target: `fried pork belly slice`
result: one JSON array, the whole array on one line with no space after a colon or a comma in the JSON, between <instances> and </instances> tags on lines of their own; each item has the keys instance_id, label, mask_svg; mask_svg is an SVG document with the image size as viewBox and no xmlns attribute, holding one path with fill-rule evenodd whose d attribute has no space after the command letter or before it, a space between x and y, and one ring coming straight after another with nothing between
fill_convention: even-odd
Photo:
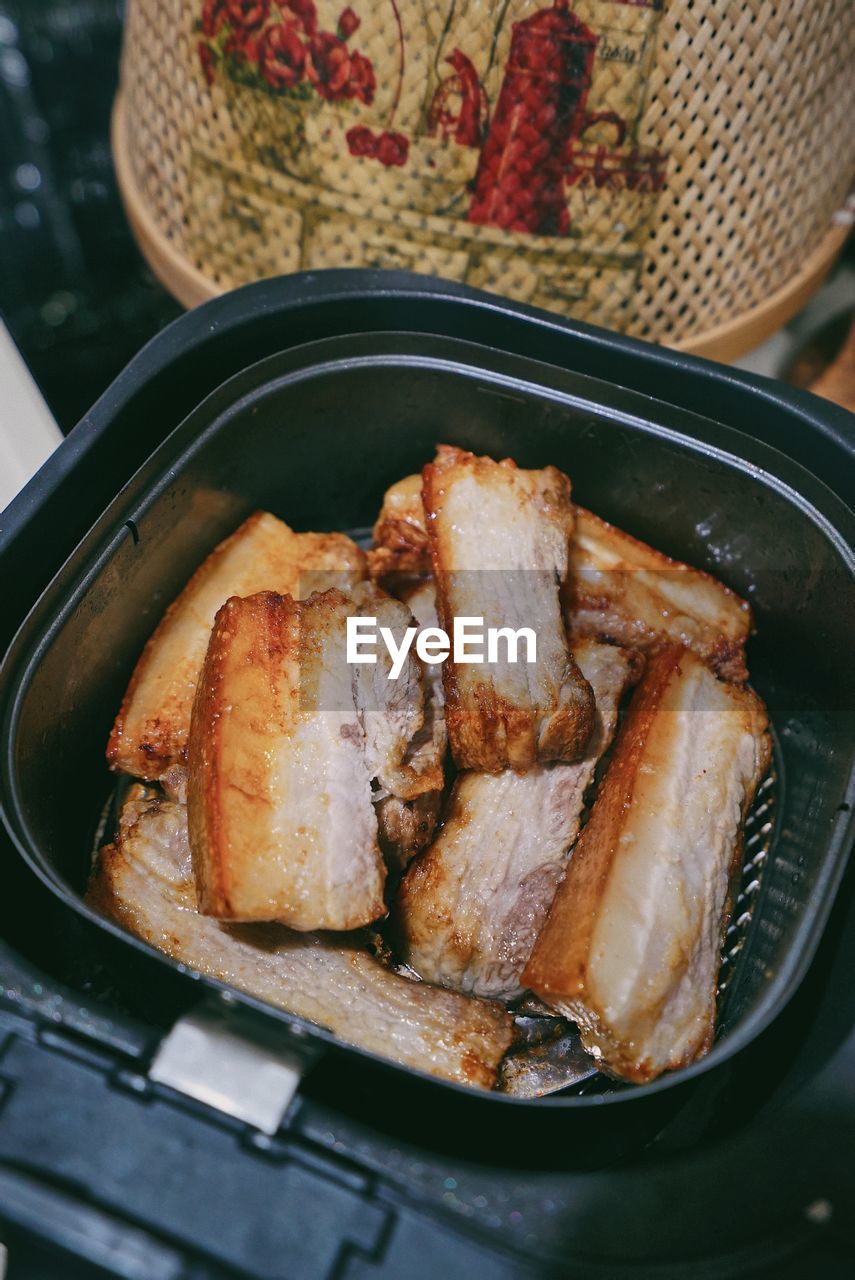
<instances>
[{"instance_id":1,"label":"fried pork belly slice","mask_svg":"<svg viewBox=\"0 0 855 1280\"><path fill-rule=\"evenodd\" d=\"M270 513L256 512L210 554L166 612L139 658L111 734L106 754L112 768L153 782L170 766L184 762L194 694L217 610L231 595L246 596L265 590L304 597L317 587L349 587L366 577L365 555L345 534L296 533Z\"/></svg>"},{"instance_id":2,"label":"fried pork belly slice","mask_svg":"<svg viewBox=\"0 0 855 1280\"><path fill-rule=\"evenodd\" d=\"M706 1052L712 1043L721 948L731 906L731 881L740 863L742 823L771 756L765 707L751 690L720 682L694 653L679 646L668 646L650 658L619 735L612 759L522 980L558 1012L578 1022L586 1048L610 1074L640 1083L689 1063Z\"/></svg>"},{"instance_id":3,"label":"fried pork belly slice","mask_svg":"<svg viewBox=\"0 0 855 1280\"><path fill-rule=\"evenodd\" d=\"M597 761L612 741L623 691L637 673L639 658L623 649L585 640L573 647L576 660L595 693L597 712L595 729L581 762L537 766L522 776L509 770L497 775L464 772L455 782L445 823L433 844L407 872L396 901L396 923L405 959L422 977L452 989L510 1001L522 993L520 977L544 921L581 823L585 794L592 781Z\"/></svg>"},{"instance_id":4,"label":"fried pork belly slice","mask_svg":"<svg viewBox=\"0 0 855 1280\"><path fill-rule=\"evenodd\" d=\"M443 782L441 774L437 786L408 801L395 795L384 795L376 803L381 847L390 863L404 868L416 853L430 844L441 807ZM420 759L428 761L431 768L437 765L442 769L447 747L447 736L445 727L441 668L439 664L424 666L425 721L418 734L412 739L409 749L409 757L417 766ZM429 578L409 587L402 598L420 628L438 626L433 580Z\"/></svg>"},{"instance_id":5,"label":"fried pork belly slice","mask_svg":"<svg viewBox=\"0 0 855 1280\"><path fill-rule=\"evenodd\" d=\"M185 809L142 787L134 787L123 807L117 841L103 849L87 895L91 904L131 932L179 962L329 1030L345 1042L398 1063L460 1083L492 1088L499 1064L512 1038L512 1017L497 1005L457 995L392 973L350 940L293 932L276 925L226 925L197 913Z\"/></svg>"},{"instance_id":6,"label":"fried pork belly slice","mask_svg":"<svg viewBox=\"0 0 855 1280\"><path fill-rule=\"evenodd\" d=\"M295 929L353 929L384 915L385 868L378 844L369 765L353 689L353 667L346 662L346 619L355 606L342 592L332 589L301 602L269 592L229 600L217 614L193 707L188 754L190 835L200 908L205 914L238 921L277 920Z\"/></svg>"},{"instance_id":7,"label":"fried pork belly slice","mask_svg":"<svg viewBox=\"0 0 855 1280\"><path fill-rule=\"evenodd\" d=\"M420 475L410 475L390 487L385 494L381 511L373 530L373 547L368 553L368 564L371 577L379 580L397 576L416 577L430 572L431 564L422 500L422 479Z\"/></svg>"},{"instance_id":8,"label":"fried pork belly slice","mask_svg":"<svg viewBox=\"0 0 855 1280\"><path fill-rule=\"evenodd\" d=\"M536 632L537 662L508 662L508 646L501 645L499 661L484 664L454 662L452 654L443 665L447 731L457 768L497 773L509 766L523 772L539 761L572 760L582 754L595 722L593 694L569 652L558 592L568 573L568 543L574 527L568 478L551 466L539 471L522 470L509 460L499 463L454 448L440 447L436 461L423 469L423 496L441 626L451 635L455 617L483 618L485 628L528 628Z\"/></svg>"},{"instance_id":9,"label":"fried pork belly slice","mask_svg":"<svg viewBox=\"0 0 855 1280\"><path fill-rule=\"evenodd\" d=\"M565 592L567 626L573 636L590 636L646 650L668 641L688 646L723 678L742 683L747 677L744 648L753 624L749 605L712 576L666 556L582 508L576 507L576 529L571 544L571 571Z\"/></svg>"},{"instance_id":10,"label":"fried pork belly slice","mask_svg":"<svg viewBox=\"0 0 855 1280\"><path fill-rule=\"evenodd\" d=\"M575 506L575 530L570 549L570 570L564 592L569 633L646 650L668 641L687 645L724 678L740 683L748 679L744 648L753 624L749 605L711 575L666 556L581 507ZM409 476L388 491L375 531L375 550L368 553L373 574L381 575L397 570L401 536L395 531L405 526L407 554L401 561L404 573L419 574L428 570L427 537L418 476Z\"/></svg>"}]
</instances>

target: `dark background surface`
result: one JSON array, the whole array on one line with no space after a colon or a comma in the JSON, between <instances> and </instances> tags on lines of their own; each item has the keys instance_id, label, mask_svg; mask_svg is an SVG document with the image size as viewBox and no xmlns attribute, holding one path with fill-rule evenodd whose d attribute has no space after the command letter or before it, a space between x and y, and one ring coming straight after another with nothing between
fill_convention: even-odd
<instances>
[{"instance_id":1,"label":"dark background surface","mask_svg":"<svg viewBox=\"0 0 855 1280\"><path fill-rule=\"evenodd\" d=\"M113 172L107 135L117 74L122 6L113 0L0 0L0 310L63 430L68 431L143 343L179 313L179 307L151 278L127 229ZM637 1257L644 1257L643 1234L650 1233L650 1266L659 1255L669 1218L687 1215L702 1224L709 1264L692 1263L693 1275L751 1275L772 1280L844 1280L855 1275L855 1040L848 1031L855 960L855 909L839 904L822 963L782 1035L811 1046L809 1080L751 1122L688 1154L661 1153L646 1167L565 1178L561 1181L569 1264L538 1274L610 1276L575 1260L577 1241L590 1258L596 1221L632 1236ZM56 1143L55 1163L77 1171L48 1190L18 1191L14 1206L0 1175L0 1239L10 1247L9 1280L123 1274L152 1280L154 1261L173 1277L251 1274L250 1270L224 1272L216 1262L218 1222L206 1218L192 1184L212 1128L206 1120L187 1121L187 1222L196 1212L204 1248L182 1248L131 1208L91 1227L92 1237L117 1241L109 1270L62 1250L64 1212L86 1226L84 1185L119 1176L131 1135L104 1132L95 1103L89 1121L75 1130L63 1128L77 1079L88 1080L70 1046L48 1045L11 1012L0 1010L0 1169L27 1169L27 1143ZM301 1218L330 1212L329 1232L341 1225L315 1189L301 1206L282 1202L282 1276L329 1276L492 1277L498 1280L529 1273L520 1260L501 1257L423 1216L400 1211L373 1252L337 1255L328 1272L318 1251L315 1266L294 1268L288 1258L288 1227L299 1238ZM712 1260L726 1251L730 1229L748 1230L755 1211L758 1237L744 1264ZM105 1077L104 1112L125 1094L111 1077ZM151 1108L138 1122L140 1148L152 1125ZM156 1164L144 1173L155 1189L163 1172ZM383 1202L382 1183L371 1184L371 1204ZM244 1159L242 1141L235 1136L231 1160ZM828 982L830 955L835 955L837 979ZM655 1273L639 1263L639 1280ZM20 1115L32 1118L18 1131Z\"/></svg>"},{"instance_id":2,"label":"dark background surface","mask_svg":"<svg viewBox=\"0 0 855 1280\"><path fill-rule=\"evenodd\" d=\"M118 77L122 5L115 0L15 0L0 0L0 312L37 380L62 430L67 433L144 342L180 312L179 305L160 288L146 267L129 232L118 193L109 146L109 117Z\"/></svg>"}]
</instances>

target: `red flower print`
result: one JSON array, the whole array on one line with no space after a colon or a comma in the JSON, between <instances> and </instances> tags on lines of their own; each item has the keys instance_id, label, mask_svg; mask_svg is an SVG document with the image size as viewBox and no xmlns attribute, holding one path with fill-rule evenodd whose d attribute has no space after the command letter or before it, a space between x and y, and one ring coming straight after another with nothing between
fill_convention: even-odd
<instances>
[{"instance_id":1,"label":"red flower print","mask_svg":"<svg viewBox=\"0 0 855 1280\"><path fill-rule=\"evenodd\" d=\"M385 166L405 166L408 157L409 139L401 133L385 132L380 137L377 148L377 159Z\"/></svg>"},{"instance_id":2,"label":"red flower print","mask_svg":"<svg viewBox=\"0 0 855 1280\"><path fill-rule=\"evenodd\" d=\"M311 39L310 46L310 54L307 66L307 74L320 96L331 101L344 99L350 96L349 83L351 68L351 59L345 44L332 33L320 32Z\"/></svg>"},{"instance_id":3,"label":"red flower print","mask_svg":"<svg viewBox=\"0 0 855 1280\"><path fill-rule=\"evenodd\" d=\"M276 0L285 20L292 19L297 25L301 26L307 35L314 35L317 29L317 16L314 0Z\"/></svg>"},{"instance_id":4,"label":"red flower print","mask_svg":"<svg viewBox=\"0 0 855 1280\"><path fill-rule=\"evenodd\" d=\"M350 154L357 157L366 157L376 159L386 167L405 165L408 157L409 139L403 134L384 131L376 135L366 126L356 126L347 131L345 136Z\"/></svg>"},{"instance_id":5,"label":"red flower print","mask_svg":"<svg viewBox=\"0 0 855 1280\"><path fill-rule=\"evenodd\" d=\"M342 39L347 40L357 30L360 25L360 20L352 8L348 7L342 11L338 21L338 31Z\"/></svg>"},{"instance_id":6,"label":"red flower print","mask_svg":"<svg viewBox=\"0 0 855 1280\"><path fill-rule=\"evenodd\" d=\"M215 82L214 60L212 52L210 48L204 41L199 41L197 47L203 74L207 84L210 86Z\"/></svg>"},{"instance_id":7,"label":"red flower print","mask_svg":"<svg viewBox=\"0 0 855 1280\"><path fill-rule=\"evenodd\" d=\"M209 37L213 37L227 18L226 0L204 0L201 17L201 25L203 33Z\"/></svg>"},{"instance_id":8,"label":"red flower print","mask_svg":"<svg viewBox=\"0 0 855 1280\"><path fill-rule=\"evenodd\" d=\"M224 53L234 58L236 62L258 65L261 54L261 41L254 30L243 30L230 35L224 47Z\"/></svg>"},{"instance_id":9,"label":"red flower print","mask_svg":"<svg viewBox=\"0 0 855 1280\"><path fill-rule=\"evenodd\" d=\"M373 102L376 88L376 81L371 61L360 53L354 52L351 56L350 91L349 96L358 98L368 106Z\"/></svg>"},{"instance_id":10,"label":"red flower print","mask_svg":"<svg viewBox=\"0 0 855 1280\"><path fill-rule=\"evenodd\" d=\"M269 28L265 31L260 44L259 61L261 73L271 87L278 90L294 87L303 77L307 58L306 47L294 27L283 23Z\"/></svg>"},{"instance_id":11,"label":"red flower print","mask_svg":"<svg viewBox=\"0 0 855 1280\"><path fill-rule=\"evenodd\" d=\"M226 5L230 22L239 27L252 29L261 26L269 15L270 0L226 0Z\"/></svg>"},{"instance_id":12,"label":"red flower print","mask_svg":"<svg viewBox=\"0 0 855 1280\"><path fill-rule=\"evenodd\" d=\"M360 28L361 20L350 4L341 10L336 31L319 30L315 0L201 0L200 26L203 37L197 49L204 80L211 86L220 72L243 83L285 92L307 79L318 96L326 101L335 102L357 99L366 105L373 104L378 87L372 62L361 53L349 49L346 42ZM371 154L376 157L381 135L371 135ZM390 157L397 157L399 149L387 140L386 153ZM390 158L383 163L405 163L398 158Z\"/></svg>"},{"instance_id":13,"label":"red flower print","mask_svg":"<svg viewBox=\"0 0 855 1280\"><path fill-rule=\"evenodd\" d=\"M350 154L357 157L372 156L376 153L376 139L371 130L365 126L353 126L345 135Z\"/></svg>"}]
</instances>

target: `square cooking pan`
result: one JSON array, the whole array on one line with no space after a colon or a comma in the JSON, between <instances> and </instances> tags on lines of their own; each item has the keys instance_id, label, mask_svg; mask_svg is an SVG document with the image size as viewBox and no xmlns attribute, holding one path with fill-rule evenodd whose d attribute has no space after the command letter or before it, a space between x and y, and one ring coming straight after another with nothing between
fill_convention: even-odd
<instances>
[{"instance_id":1,"label":"square cooking pan","mask_svg":"<svg viewBox=\"0 0 855 1280\"><path fill-rule=\"evenodd\" d=\"M207 390L192 397L151 358L160 339L137 358L79 440L77 466L110 443L106 467L115 473L123 442L116 434L127 401L151 380L189 411L172 427L173 405L161 404L166 427L127 445L139 467L101 497L100 511L25 617L6 656L0 688L3 751L0 778L4 822L14 847L104 957L117 982L146 985L140 1005L161 1026L204 990L216 998L223 984L192 974L96 913L82 900L98 821L114 784L103 758L109 729L137 657L163 611L207 553L253 509L267 508L298 529L368 530L388 484L422 466L440 440L535 468L552 462L572 476L576 500L660 549L717 575L752 603L758 631L748 650L752 682L768 705L775 734L774 813L768 818L765 862L754 869L713 1050L698 1063L646 1085L627 1088L604 1081L534 1102L478 1093L397 1066L335 1041L327 1032L234 991L229 999L325 1047L318 1081L350 1080L351 1092L397 1099L396 1107L506 1137L512 1129L547 1131L560 1113L588 1134L605 1127L603 1104L626 1133L642 1107L661 1117L663 1102L743 1053L791 999L814 954L844 870L852 831L855 586L852 513L829 488L785 453L702 412L727 400L721 370L579 326L562 327L596 355L597 379L576 368L530 358L541 317L483 295L406 280L393 284L361 281L366 313L386 319L375 331L313 338L312 293L341 286L341 272L332 279L254 285L176 322L168 334L192 372L206 366ZM40 483L46 511L73 479L75 436L24 497L18 522L19 548L38 528ZM829 474L850 451L834 418L816 431L818 458ZM253 363L245 335L248 316L278 334ZM746 427L770 406L748 378L739 389ZM488 314L497 310L528 339L499 350ZM675 361L676 403L649 395L649 384ZM446 333L409 331L418 297L429 301L421 323ZM343 308L360 292L349 280L339 292ZM231 330L241 360L224 359ZM282 342L280 301L292 324ZM560 350L549 318L550 353Z\"/></svg>"}]
</instances>

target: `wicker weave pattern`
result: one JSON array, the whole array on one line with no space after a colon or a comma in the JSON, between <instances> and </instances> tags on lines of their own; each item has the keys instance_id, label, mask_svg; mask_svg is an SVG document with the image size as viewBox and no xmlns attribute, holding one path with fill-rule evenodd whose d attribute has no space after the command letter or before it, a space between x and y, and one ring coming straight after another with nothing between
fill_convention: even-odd
<instances>
[{"instance_id":1,"label":"wicker weave pattern","mask_svg":"<svg viewBox=\"0 0 855 1280\"><path fill-rule=\"evenodd\" d=\"M494 116L515 24L538 12L538 0L352 0L361 22L351 42L372 61L378 87L372 105L308 99L299 107L218 75L209 87L202 73L197 49L200 0L128 0L122 78L128 147L136 188L159 229L173 246L222 288L281 271L342 265L402 266L457 278L571 315L660 340L674 341L724 321L780 289L819 243L846 195L855 164L855 7L850 0L671 0L665 9L617 0L575 0L570 11L599 36L586 110L621 118L626 136L609 119L588 126L576 141L577 179L565 188L569 230L562 235L528 234L466 221L479 150L427 132L436 88L453 74L445 58L457 48L472 61L484 90L483 119ZM348 129L365 122L409 138L407 164L386 166L348 151ZM318 0L318 22L334 30L340 5Z\"/></svg>"},{"instance_id":2,"label":"wicker weave pattern","mask_svg":"<svg viewBox=\"0 0 855 1280\"><path fill-rule=\"evenodd\" d=\"M733 4L732 0L704 0L704 4L673 3L663 18L644 129L650 141L670 154L669 182L662 195L652 238L646 249L646 264L633 331L642 336L665 337L703 330L760 301L788 279L817 244L846 197L855 165L855 6L847 0L822 0Z\"/></svg>"}]
</instances>

